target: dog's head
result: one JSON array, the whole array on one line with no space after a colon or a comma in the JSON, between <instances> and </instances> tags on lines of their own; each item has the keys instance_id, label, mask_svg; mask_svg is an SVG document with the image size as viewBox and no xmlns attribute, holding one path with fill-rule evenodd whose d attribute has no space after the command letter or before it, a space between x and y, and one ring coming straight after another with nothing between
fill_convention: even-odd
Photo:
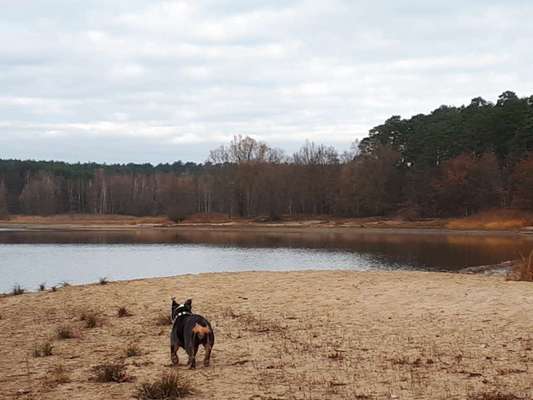
<instances>
[{"instance_id":1,"label":"dog's head","mask_svg":"<svg viewBox=\"0 0 533 400\"><path fill-rule=\"evenodd\" d=\"M188 299L184 304L179 304L176 302L174 296L172 299L171 314L171 316L174 321L178 315L179 314L184 312L187 313L192 313L192 299Z\"/></svg>"}]
</instances>

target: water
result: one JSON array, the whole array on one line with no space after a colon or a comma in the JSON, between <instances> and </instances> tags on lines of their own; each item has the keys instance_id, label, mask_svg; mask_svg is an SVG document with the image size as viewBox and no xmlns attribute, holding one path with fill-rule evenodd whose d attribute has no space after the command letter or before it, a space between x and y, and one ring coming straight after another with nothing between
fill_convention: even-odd
<instances>
[{"instance_id":1,"label":"water","mask_svg":"<svg viewBox=\"0 0 533 400\"><path fill-rule=\"evenodd\" d=\"M376 269L394 270L398 269L452 271L468 266L491 264L518 257L533 248L533 237L510 234L446 234L430 231L414 233L367 232L338 230L314 232L207 231L144 230L108 232L50 232L1 230L0 235L0 292L8 292L16 283L33 290L43 281L49 286L65 281L74 284L95 282L101 277L117 280L207 272L265 270L344 269L361 271Z\"/></svg>"}]
</instances>

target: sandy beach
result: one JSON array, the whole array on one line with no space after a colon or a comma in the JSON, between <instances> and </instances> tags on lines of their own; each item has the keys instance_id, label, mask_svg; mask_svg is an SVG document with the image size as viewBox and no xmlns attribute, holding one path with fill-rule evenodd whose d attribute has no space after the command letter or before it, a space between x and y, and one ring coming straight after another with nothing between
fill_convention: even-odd
<instances>
[{"instance_id":1,"label":"sandy beach","mask_svg":"<svg viewBox=\"0 0 533 400\"><path fill-rule=\"evenodd\" d=\"M54 292L31 293L0 298L0 399L131 399L140 383L153 381L163 373L176 369L194 388L193 399L486 399L485 395L500 393L525 398L533 397L533 293L531 283L505 281L502 277L416 272L261 272L205 274L61 288ZM168 340L170 326L158 324L158 318L168 313L171 296L193 299L193 310L208 317L214 326L216 340L211 367L191 371L184 365L185 355L180 349L181 365L176 368L170 364ZM92 380L95 365L124 362L128 379L125 383L100 383ZM53 344L52 356L33 357L34 346L47 341ZM94 312L98 319L98 325L90 330L79 317L85 312ZM76 338L60 340L56 337L57 327L66 326L73 328ZM135 343L142 354L126 358L126 346ZM133 315L119 319L116 311L123 305ZM62 372L58 380L58 365Z\"/></svg>"}]
</instances>

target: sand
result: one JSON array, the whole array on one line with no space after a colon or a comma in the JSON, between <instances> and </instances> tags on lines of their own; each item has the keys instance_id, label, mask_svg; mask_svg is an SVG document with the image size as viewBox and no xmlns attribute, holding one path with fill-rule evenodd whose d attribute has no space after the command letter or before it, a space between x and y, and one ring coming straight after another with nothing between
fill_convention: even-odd
<instances>
[{"instance_id":1,"label":"sand","mask_svg":"<svg viewBox=\"0 0 533 400\"><path fill-rule=\"evenodd\" d=\"M54 292L34 293L0 298L0 399L131 399L140 383L152 381L165 372L175 370L194 386L193 399L465 399L497 392L528 398L533 397L533 283L506 281L500 277L418 272L261 272L204 274L62 288ZM169 326L157 324L158 315L168 313L171 296L193 299L193 309L211 320L217 337L211 367L190 370L184 365L185 355L180 353L181 366L173 367L170 362L168 340ZM129 383L100 383L92 381L93 367L104 363L125 362ZM80 319L81 312L96 311L102 325L88 330ZM48 340L53 342L53 356L36 358L32 354L33 347ZM59 340L54 336L57 326L70 325L79 334L79 338ZM143 353L139 357L124 357L128 343L136 343ZM117 308L125 305L133 316L117 318ZM58 366L63 366L63 374L54 373Z\"/></svg>"},{"instance_id":2,"label":"sand","mask_svg":"<svg viewBox=\"0 0 533 400\"><path fill-rule=\"evenodd\" d=\"M120 215L66 214L48 216L12 215L5 219L0 219L0 229L61 230L127 230L150 229L175 229L179 230L210 229L266 230L273 231L296 230L372 230L405 231L413 230L434 231L490 232L494 233L515 232L529 233L533 232L533 214L518 210L494 210L463 218L443 218L421 219L412 221L399 218L376 217L358 218L343 218L331 216L284 217L281 221L270 221L264 218L231 218L223 214L196 214L177 224L164 216L140 217Z\"/></svg>"}]
</instances>

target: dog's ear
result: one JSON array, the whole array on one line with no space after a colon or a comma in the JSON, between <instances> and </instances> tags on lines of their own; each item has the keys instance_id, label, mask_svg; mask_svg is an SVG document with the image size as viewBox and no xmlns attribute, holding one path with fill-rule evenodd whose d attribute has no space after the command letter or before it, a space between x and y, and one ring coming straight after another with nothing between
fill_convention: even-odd
<instances>
[{"instance_id":1,"label":"dog's ear","mask_svg":"<svg viewBox=\"0 0 533 400\"><path fill-rule=\"evenodd\" d=\"M187 308L192 309L192 299L188 299L185 303L186 304L184 304Z\"/></svg>"}]
</instances>

